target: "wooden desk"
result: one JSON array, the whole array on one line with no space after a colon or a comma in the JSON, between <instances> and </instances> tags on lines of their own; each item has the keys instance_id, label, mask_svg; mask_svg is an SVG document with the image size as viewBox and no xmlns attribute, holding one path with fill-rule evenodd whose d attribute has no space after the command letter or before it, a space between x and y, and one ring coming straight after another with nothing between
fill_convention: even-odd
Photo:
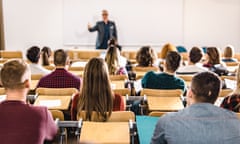
<instances>
[{"instance_id":1,"label":"wooden desk","mask_svg":"<svg viewBox=\"0 0 240 144\"><path fill-rule=\"evenodd\" d=\"M124 89L124 81L122 80L118 81L111 81L111 85L112 89Z\"/></svg>"},{"instance_id":2,"label":"wooden desk","mask_svg":"<svg viewBox=\"0 0 240 144\"><path fill-rule=\"evenodd\" d=\"M100 143L103 144L129 144L130 142L130 138L129 123L127 122L83 122L82 130L81 131L80 142L90 142L98 144Z\"/></svg>"},{"instance_id":3,"label":"wooden desk","mask_svg":"<svg viewBox=\"0 0 240 144\"><path fill-rule=\"evenodd\" d=\"M164 97L152 96L148 96L147 99L150 112L151 111L177 111L184 108L184 107L181 100L180 101L180 97Z\"/></svg>"},{"instance_id":4,"label":"wooden desk","mask_svg":"<svg viewBox=\"0 0 240 144\"><path fill-rule=\"evenodd\" d=\"M71 102L71 98L73 97L69 96L55 96L39 95L34 104L36 106L45 106L49 108L47 109L53 109L64 110L68 110L70 102Z\"/></svg>"}]
</instances>

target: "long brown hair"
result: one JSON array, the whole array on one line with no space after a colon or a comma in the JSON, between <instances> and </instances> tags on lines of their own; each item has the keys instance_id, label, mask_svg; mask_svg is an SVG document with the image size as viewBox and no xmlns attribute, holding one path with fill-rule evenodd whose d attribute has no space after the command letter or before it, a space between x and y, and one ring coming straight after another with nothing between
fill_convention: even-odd
<instances>
[{"instance_id":1,"label":"long brown hair","mask_svg":"<svg viewBox=\"0 0 240 144\"><path fill-rule=\"evenodd\" d=\"M145 46L141 47L138 51L136 56L136 60L138 64L138 66L146 67L151 66L153 66L154 63L157 58L155 51L149 46Z\"/></svg>"},{"instance_id":2,"label":"long brown hair","mask_svg":"<svg viewBox=\"0 0 240 144\"><path fill-rule=\"evenodd\" d=\"M78 103L78 110L77 108L78 113L81 113L81 111L85 111L86 113L86 120L92 121L91 115L93 111L97 111L96 112L98 116L101 121L107 121L110 116L112 112L113 104L113 93L111 89L107 66L102 58L92 58L87 64L84 71L83 82L80 92L80 97Z\"/></svg>"},{"instance_id":3,"label":"long brown hair","mask_svg":"<svg viewBox=\"0 0 240 144\"><path fill-rule=\"evenodd\" d=\"M207 52L206 52L209 58L208 60L208 64L215 65L216 64L220 64L221 63L220 58L220 53L218 49L219 48L213 47L208 47L207 50Z\"/></svg>"},{"instance_id":4,"label":"long brown hair","mask_svg":"<svg viewBox=\"0 0 240 144\"><path fill-rule=\"evenodd\" d=\"M111 75L115 75L117 70L118 70L119 64L119 52L118 48L114 46L110 46L107 51L105 58L105 60L107 64L110 76Z\"/></svg>"},{"instance_id":5,"label":"long brown hair","mask_svg":"<svg viewBox=\"0 0 240 144\"><path fill-rule=\"evenodd\" d=\"M42 53L42 64L43 66L47 66L50 65L49 58L51 56L52 52L50 48L48 47L43 47L41 51Z\"/></svg>"}]
</instances>

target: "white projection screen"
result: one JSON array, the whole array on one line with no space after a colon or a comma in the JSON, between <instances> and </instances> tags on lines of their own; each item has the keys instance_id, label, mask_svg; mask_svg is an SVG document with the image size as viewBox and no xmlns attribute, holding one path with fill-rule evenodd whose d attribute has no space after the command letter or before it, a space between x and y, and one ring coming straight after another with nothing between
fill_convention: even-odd
<instances>
[{"instance_id":1,"label":"white projection screen","mask_svg":"<svg viewBox=\"0 0 240 144\"><path fill-rule=\"evenodd\" d=\"M63 35L64 45L89 46L95 45L96 38L97 32L92 33L88 32L87 27L88 23L95 25L97 21L102 20L101 13L102 9L107 9L109 12L109 19L115 21L117 27L118 33L118 40L121 45L126 46L153 45L162 45L163 43L170 42L177 44L183 43L183 0L64 0L63 25Z\"/></svg>"}]
</instances>

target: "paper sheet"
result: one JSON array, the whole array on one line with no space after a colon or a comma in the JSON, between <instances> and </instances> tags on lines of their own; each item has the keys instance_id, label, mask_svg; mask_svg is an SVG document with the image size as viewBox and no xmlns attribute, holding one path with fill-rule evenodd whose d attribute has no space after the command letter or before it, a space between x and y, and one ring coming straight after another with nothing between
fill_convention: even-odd
<instances>
[{"instance_id":1,"label":"paper sheet","mask_svg":"<svg viewBox=\"0 0 240 144\"><path fill-rule=\"evenodd\" d=\"M61 101L59 100L40 100L39 103L39 105L49 107L47 108L52 107L57 107L61 106Z\"/></svg>"}]
</instances>

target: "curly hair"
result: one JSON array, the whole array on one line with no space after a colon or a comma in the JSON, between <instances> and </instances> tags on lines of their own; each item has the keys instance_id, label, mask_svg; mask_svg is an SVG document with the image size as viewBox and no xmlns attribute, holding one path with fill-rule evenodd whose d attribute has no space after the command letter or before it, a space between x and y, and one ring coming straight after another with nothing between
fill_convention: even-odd
<instances>
[{"instance_id":1,"label":"curly hair","mask_svg":"<svg viewBox=\"0 0 240 144\"><path fill-rule=\"evenodd\" d=\"M156 59L156 54L153 49L149 46L144 46L142 47L141 47L139 51L138 51L136 56L136 60L138 64L138 66L144 66L142 67L152 66Z\"/></svg>"}]
</instances>

